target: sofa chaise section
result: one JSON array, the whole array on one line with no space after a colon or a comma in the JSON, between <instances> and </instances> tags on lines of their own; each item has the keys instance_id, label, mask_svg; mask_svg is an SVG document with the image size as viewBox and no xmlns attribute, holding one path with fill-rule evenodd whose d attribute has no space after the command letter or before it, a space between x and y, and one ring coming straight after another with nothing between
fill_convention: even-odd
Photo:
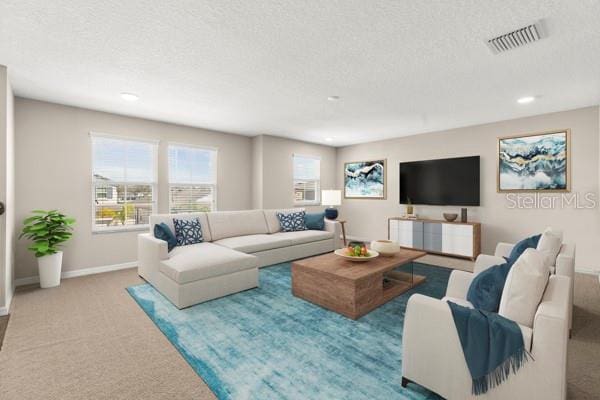
<instances>
[{"instance_id":1,"label":"sofa chaise section","mask_svg":"<svg viewBox=\"0 0 600 400\"><path fill-rule=\"evenodd\" d=\"M237 251L232 250L212 243L199 243L192 245L177 247L172 251L168 260L165 260L160 263L159 270L169 278L180 284L184 284L196 281L233 273L249 269L256 268L257 264L256 257Z\"/></svg>"},{"instance_id":2,"label":"sofa chaise section","mask_svg":"<svg viewBox=\"0 0 600 400\"><path fill-rule=\"evenodd\" d=\"M166 242L155 238L149 232L138 236L138 274L153 286L166 297L178 308L182 308L256 287L258 286L258 259L254 256L235 251L212 243L206 243L177 247L169 255Z\"/></svg>"}]
</instances>

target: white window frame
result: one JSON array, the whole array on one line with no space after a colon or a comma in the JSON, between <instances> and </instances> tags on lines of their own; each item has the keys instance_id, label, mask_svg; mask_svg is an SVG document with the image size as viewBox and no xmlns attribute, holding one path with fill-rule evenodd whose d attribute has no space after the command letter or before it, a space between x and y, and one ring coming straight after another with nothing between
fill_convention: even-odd
<instances>
[{"instance_id":1,"label":"white window frame","mask_svg":"<svg viewBox=\"0 0 600 400\"><path fill-rule=\"evenodd\" d=\"M143 182L115 181L111 183L118 185L123 185L127 188L127 185L150 185L152 189L152 214L157 214L158 184L158 158L159 140L147 139L123 136L90 131L89 135L90 137L91 165L91 197L92 211L91 215L92 223L92 233L112 233L117 232L140 231L149 229L149 224L126 225L116 226L97 226L96 221L96 204L95 200L96 190L96 181L94 175L94 153L93 138L105 138L126 141L134 141L153 144L153 183Z\"/></svg>"},{"instance_id":2,"label":"white window frame","mask_svg":"<svg viewBox=\"0 0 600 400\"><path fill-rule=\"evenodd\" d=\"M207 185L212 186L213 194L212 211L218 211L218 171L219 149L215 147L206 146L176 142L167 142L167 169L168 167L167 176L169 189L168 193L169 203L169 213L176 214L178 213L172 211L171 190L172 186L187 186L191 187L201 185ZM215 152L213 178L214 183L210 184L204 183L200 184L196 183L171 183L170 168L169 150L171 146L182 147L186 147ZM181 213L185 213L189 211L182 211Z\"/></svg>"},{"instance_id":3,"label":"white window frame","mask_svg":"<svg viewBox=\"0 0 600 400\"><path fill-rule=\"evenodd\" d=\"M319 179L316 180L317 183L316 186L315 200L310 201L304 200L300 201L296 200L295 195L293 198L293 206L317 206L321 205L321 157L312 155L300 154L292 154L292 193L294 193L297 180L298 181L305 181L305 179L296 179L295 174L295 158L300 157L319 161Z\"/></svg>"}]
</instances>

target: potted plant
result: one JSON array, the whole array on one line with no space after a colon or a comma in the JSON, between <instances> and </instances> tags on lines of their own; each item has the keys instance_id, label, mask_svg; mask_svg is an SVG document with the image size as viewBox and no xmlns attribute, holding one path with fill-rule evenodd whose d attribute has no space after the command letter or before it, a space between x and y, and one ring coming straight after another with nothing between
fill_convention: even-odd
<instances>
[{"instance_id":1,"label":"potted plant","mask_svg":"<svg viewBox=\"0 0 600 400\"><path fill-rule=\"evenodd\" d=\"M19 238L25 237L34 241L27 249L33 251L38 261L38 265L40 281L40 287L45 288L58 286L60 282L63 252L59 249L62 244L71 238L72 234L72 226L76 219L70 218L56 210L49 211L39 210L31 211L34 215L24 220L24 226L21 234Z\"/></svg>"}]
</instances>

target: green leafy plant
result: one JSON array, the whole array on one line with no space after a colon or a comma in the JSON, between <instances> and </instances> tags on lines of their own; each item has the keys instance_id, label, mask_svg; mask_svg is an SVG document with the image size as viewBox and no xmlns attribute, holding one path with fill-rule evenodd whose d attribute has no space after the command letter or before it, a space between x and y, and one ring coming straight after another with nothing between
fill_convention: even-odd
<instances>
[{"instance_id":1,"label":"green leafy plant","mask_svg":"<svg viewBox=\"0 0 600 400\"><path fill-rule=\"evenodd\" d=\"M19 238L26 237L34 242L27 248L34 252L36 257L41 257L57 253L61 244L70 239L72 235L72 231L75 220L55 210L48 211L40 210L31 211L34 215L24 220L24 226Z\"/></svg>"}]
</instances>

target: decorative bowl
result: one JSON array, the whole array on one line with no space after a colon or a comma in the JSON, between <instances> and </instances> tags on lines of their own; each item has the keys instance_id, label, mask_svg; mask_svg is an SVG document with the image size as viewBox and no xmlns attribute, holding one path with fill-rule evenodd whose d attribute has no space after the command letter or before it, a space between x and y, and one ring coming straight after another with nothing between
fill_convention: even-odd
<instances>
[{"instance_id":1,"label":"decorative bowl","mask_svg":"<svg viewBox=\"0 0 600 400\"><path fill-rule=\"evenodd\" d=\"M376 240L371 242L370 248L378 252L381 256L390 257L394 255L399 252L400 248L399 244L395 242L388 240Z\"/></svg>"},{"instance_id":2,"label":"decorative bowl","mask_svg":"<svg viewBox=\"0 0 600 400\"><path fill-rule=\"evenodd\" d=\"M443 213L443 217L444 217L446 221L451 222L455 221L457 219L458 215L459 214L453 213Z\"/></svg>"},{"instance_id":3,"label":"decorative bowl","mask_svg":"<svg viewBox=\"0 0 600 400\"><path fill-rule=\"evenodd\" d=\"M372 250L368 250L368 251L367 255L363 257L351 256L349 254L347 248L342 248L334 251L334 252L337 256L341 257L350 261L359 262L365 262L373 259L378 257L379 255L378 251Z\"/></svg>"}]
</instances>

